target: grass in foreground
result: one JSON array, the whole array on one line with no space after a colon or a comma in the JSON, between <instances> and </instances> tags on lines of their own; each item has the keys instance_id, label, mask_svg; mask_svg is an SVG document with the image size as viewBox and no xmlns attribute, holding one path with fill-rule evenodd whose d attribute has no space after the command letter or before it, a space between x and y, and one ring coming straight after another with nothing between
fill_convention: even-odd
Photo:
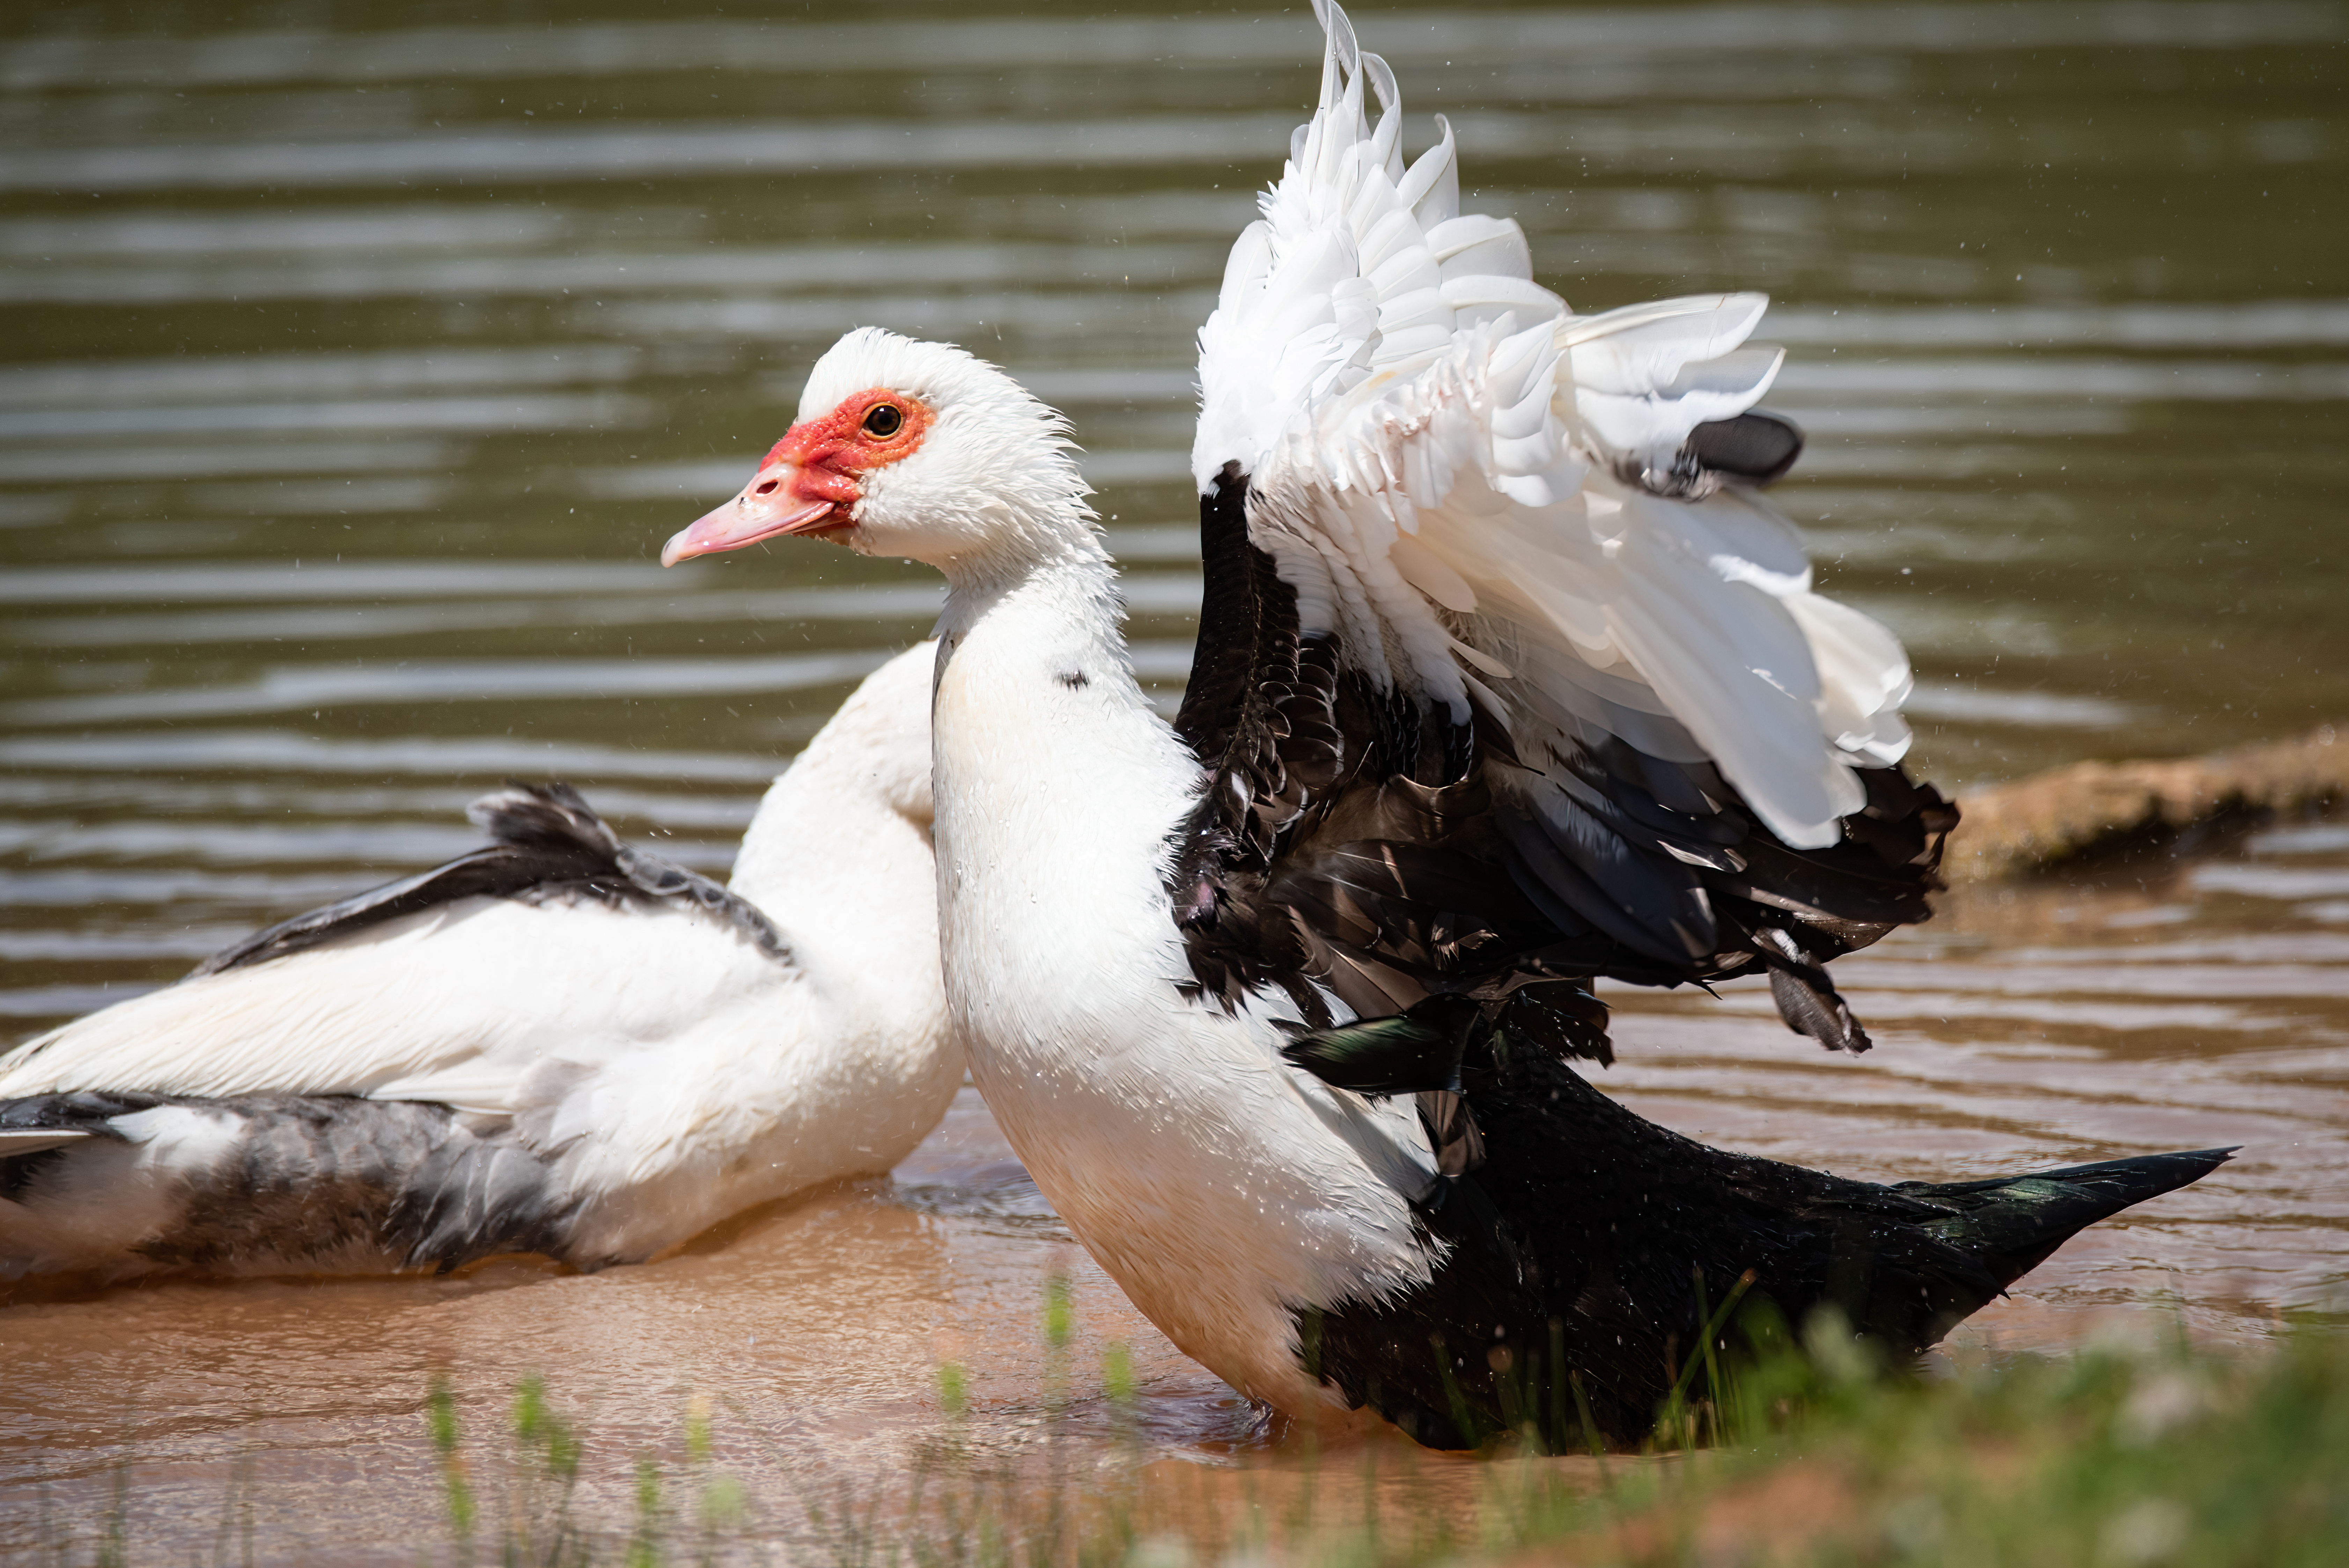
<instances>
[{"instance_id":1,"label":"grass in foreground","mask_svg":"<svg viewBox=\"0 0 2349 1568\"><path fill-rule=\"evenodd\" d=\"M635 1460L627 1515L579 1505L590 1442L534 1376L518 1385L496 1441L470 1440L446 1384L433 1385L421 1431L442 1484L438 1516L415 1522L419 1562L556 1565L787 1562L847 1568L1033 1568L1119 1564L1164 1568L1231 1561L1356 1568L1508 1562L1719 1568L1961 1564L2058 1568L2285 1568L2342 1562L2349 1532L2349 1335L2302 1328L2260 1355L2223 1358L2175 1344L2017 1359L1933 1379L1889 1375L1833 1323L1813 1324L1799 1348L1762 1308L1741 1319L1752 1354L1697 1364L1647 1451L1547 1459L1505 1437L1476 1465L1419 1459L1387 1444L1217 1471L1150 1460L1139 1437L1131 1360L1112 1346L1093 1403L1111 1414L1108 1436L1074 1437L1066 1291L1047 1292L1043 1463L988 1458L960 1372L940 1368L947 1435L921 1446L908 1470L869 1490L823 1493L789 1479L758 1495L715 1464L709 1412L689 1409L678 1455ZM126 1470L101 1518L63 1533L45 1516L26 1558L58 1568L141 1563ZM254 1560L250 1470L232 1482L212 1563Z\"/></svg>"},{"instance_id":2,"label":"grass in foreground","mask_svg":"<svg viewBox=\"0 0 2349 1568\"><path fill-rule=\"evenodd\" d=\"M2146 1568L2167 1563L2276 1568L2341 1563L2349 1536L2349 1337L2303 1329L2264 1354L2235 1360L2195 1354L2178 1344L2149 1350L2090 1349L2065 1358L2027 1357L1934 1381L1883 1377L1848 1339L1814 1330L1809 1357L1765 1354L1728 1389L1722 1418L1728 1441L1579 1501L1536 1494L1487 1534L1481 1556L1533 1549L1541 1560L1634 1565L2012 1565L2015 1568Z\"/></svg>"}]
</instances>

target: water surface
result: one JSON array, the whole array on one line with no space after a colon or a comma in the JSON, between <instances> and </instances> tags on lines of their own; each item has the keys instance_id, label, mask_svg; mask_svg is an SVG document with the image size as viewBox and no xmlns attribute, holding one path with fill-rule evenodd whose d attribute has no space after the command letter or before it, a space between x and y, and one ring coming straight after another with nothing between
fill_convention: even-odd
<instances>
[{"instance_id":1,"label":"water surface","mask_svg":"<svg viewBox=\"0 0 2349 1568\"><path fill-rule=\"evenodd\" d=\"M657 542L736 486L791 418L808 361L861 322L968 344L1070 411L1127 583L1142 671L1170 699L1185 670L1198 585L1187 483L1190 334L1316 80L1309 19L1293 13L898 6L870 20L608 4L565 15L511 5L493 22L383 0L196 9L150 3L19 8L0 25L0 1038L163 982L247 928L471 847L462 803L506 775L568 777L631 831L720 870L762 784L866 669L924 633L940 593L922 570L788 547L658 571ZM1524 222L1543 279L1584 310L1702 289L1765 288L1790 364L1774 396L1814 438L1781 500L1811 537L1825 585L1892 624L1916 655L1920 766L1954 789L2080 757L2189 753L2349 716L2340 498L2349 493L2349 263L2342 5L2178 3L1358 10L1363 37L1398 65L1416 150L1452 116L1474 204ZM0 1309L0 1546L28 1542L33 1478L85 1502L135 1452L148 1538L203 1542L228 1464L247 1452L286 1480L264 1535L280 1555L402 1544L433 1481L416 1434L424 1377L448 1367L478 1417L529 1367L545 1367L615 1453L669 1441L690 1398L719 1398L725 1456L774 1502L808 1473L876 1483L942 1429L934 1365L973 1368L969 1441L1008 1451L1043 1440L1053 1370L1035 1339L1042 1277L1074 1271L1081 1329L1065 1376L1086 1387L1104 1343L1133 1346L1152 1452L1286 1463L1257 1417L1154 1336L1072 1248L971 1102L905 1170L758 1216L667 1263L584 1278L504 1264L451 1281L169 1286ZM1816 1055L1734 986L1721 1000L1622 995L1612 1090L1698 1136L1869 1177L1960 1176L2166 1147L2244 1142L2244 1157L2203 1185L2078 1241L1966 1332L1976 1348L2066 1343L2108 1313L2177 1312L2210 1336L2256 1340L2288 1312L2337 1304L2349 1246L2349 843L2321 824L2086 886L1977 895L1841 970L1880 1044L1859 1062Z\"/></svg>"}]
</instances>

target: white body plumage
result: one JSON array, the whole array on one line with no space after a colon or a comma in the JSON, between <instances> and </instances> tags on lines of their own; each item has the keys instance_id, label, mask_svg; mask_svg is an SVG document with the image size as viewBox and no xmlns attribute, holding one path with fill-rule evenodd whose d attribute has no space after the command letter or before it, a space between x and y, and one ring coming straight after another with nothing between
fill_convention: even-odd
<instances>
[{"instance_id":1,"label":"white body plumage","mask_svg":"<svg viewBox=\"0 0 2349 1568\"><path fill-rule=\"evenodd\" d=\"M1812 599L1799 541L1759 500L1680 482L1681 446L1694 425L1744 409L1767 384L1777 356L1737 352L1761 302L1741 295L1576 318L1537 284L1515 225L1459 215L1451 138L1403 170L1389 75L1333 8L1322 104L1226 271L1222 304L1203 332L1197 479L1219 498L1245 477L1247 540L1272 556L1307 636L1326 633L1345 674L1409 713L1497 717L1522 762L1489 788L1523 792L1513 819L1572 810L1564 763L1622 738L1664 762L1715 766L1790 847L1832 844L1861 794L1852 769L1899 755L1906 664L1892 639L1855 614ZM969 355L863 328L845 336L813 366L796 424L741 495L671 541L667 560L814 528L864 552L926 561L948 577L933 722L940 924L948 1006L979 1086L1022 1161L1086 1246L1175 1344L1242 1389L1299 1415L1334 1416L1344 1401L1306 1370L1299 1331L1309 1311L1396 1301L1444 1265L1413 1212L1441 1180L1428 1134L1410 1104L1334 1090L1283 1057L1294 997L1270 985L1225 1008L1198 990L1168 884L1175 831L1200 799L1206 763L1154 713L1130 672L1108 564L1057 416ZM1713 952L1703 890L1690 884L1692 961ZM1361 113L1366 81L1390 104L1375 131Z\"/></svg>"},{"instance_id":2,"label":"white body plumage","mask_svg":"<svg viewBox=\"0 0 2349 1568\"><path fill-rule=\"evenodd\" d=\"M1340 1408L1299 1363L1293 1309L1423 1283L1431 1262L1413 1235L1410 1203L1435 1180L1427 1140L1409 1108L1335 1091L1283 1062L1272 1017L1295 1014L1284 1006L1228 1016L1179 994L1186 964L1164 884L1167 834L1195 797L1197 765L1134 684L1120 636L1108 566L1087 532L1071 560L1001 593L954 591L942 631L934 733L941 931L948 1001L979 1088L1032 1177L1098 1261L1174 1343L1240 1389L1293 1413Z\"/></svg>"}]
</instances>

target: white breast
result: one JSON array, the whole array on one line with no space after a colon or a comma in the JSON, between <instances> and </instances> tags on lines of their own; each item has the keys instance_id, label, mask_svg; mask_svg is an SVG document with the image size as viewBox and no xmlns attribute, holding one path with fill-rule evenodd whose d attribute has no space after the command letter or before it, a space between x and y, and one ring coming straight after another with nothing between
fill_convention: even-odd
<instances>
[{"instance_id":1,"label":"white breast","mask_svg":"<svg viewBox=\"0 0 2349 1568\"><path fill-rule=\"evenodd\" d=\"M1190 804L1198 766L1133 684L1112 623L1074 585L1047 583L990 603L942 656L933 723L941 925L948 1001L978 1086L1023 1162L1090 1252L1178 1346L1245 1391L1295 1411L1335 1398L1305 1377L1297 1354L1294 1308L1386 1293L1428 1278L1430 1262L1413 1237L1409 1202L1433 1177L1416 1118L1304 1079L1277 1057L1278 1034L1263 1016L1231 1017L1180 994L1188 969L1163 882L1167 836Z\"/></svg>"}]
</instances>

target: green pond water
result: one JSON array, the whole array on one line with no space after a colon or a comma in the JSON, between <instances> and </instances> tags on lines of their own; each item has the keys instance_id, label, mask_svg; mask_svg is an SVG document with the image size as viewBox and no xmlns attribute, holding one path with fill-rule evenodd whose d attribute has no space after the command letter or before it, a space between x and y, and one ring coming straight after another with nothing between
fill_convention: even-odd
<instances>
[{"instance_id":1,"label":"green pond water","mask_svg":"<svg viewBox=\"0 0 2349 1568\"><path fill-rule=\"evenodd\" d=\"M26 5L0 14L0 1042L171 978L246 929L471 848L462 804L504 776L572 779L624 829L719 870L763 783L869 667L924 633L941 593L926 570L801 546L657 569L658 542L737 487L791 419L810 359L859 323L963 342L1070 413L1128 587L1140 669L1171 700L1187 666L1198 589L1187 452L1193 332L1318 79L1308 10L442 5ZM1776 497L1811 538L1823 585L1894 626L1916 660L1917 767L1954 790L2078 758L2189 753L2349 720L2349 7L2331 2L1358 7L1361 37L1397 66L1413 152L1452 117L1470 204L1523 222L1542 279L1582 310L1728 287L1772 294L1761 336L1791 351L1770 402L1805 423L1811 448ZM971 1100L897 1178L821 1195L675 1261L581 1280L515 1264L458 1282L177 1287L0 1307L0 1552L31 1545L36 1477L86 1520L125 1454L142 1466L148 1540L202 1542L236 1454L283 1470L264 1552L414 1559L409 1525L434 1485L417 1412L434 1366L484 1411L533 1364L591 1398L616 1451L673 1430L692 1389L729 1389L744 1473L885 1476L941 1418L929 1368L943 1357L975 1367L973 1440L1018 1452L1036 1426L1038 1281L1073 1270L1088 1346L1133 1344L1152 1444L1222 1463L1278 1446L1226 1389L1167 1348L1081 1258ZM1871 1176L1966 1175L2158 1147L2248 1145L2218 1178L2070 1247L1973 1333L1975 1345L2061 1343L2106 1314L2169 1299L2202 1331L2255 1340L2288 1311L2337 1307L2349 1266L2349 835L2319 823L2084 885L1979 895L1841 970L1880 1047L1864 1061L1823 1058L1776 1027L1760 997L1616 997L1623 1062L1601 1081L1660 1119L1715 1140Z\"/></svg>"}]
</instances>

